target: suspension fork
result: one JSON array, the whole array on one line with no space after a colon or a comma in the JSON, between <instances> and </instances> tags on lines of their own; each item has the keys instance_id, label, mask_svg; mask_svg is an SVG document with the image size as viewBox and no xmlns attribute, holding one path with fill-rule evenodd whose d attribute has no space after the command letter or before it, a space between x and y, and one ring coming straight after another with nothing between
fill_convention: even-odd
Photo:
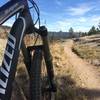
<instances>
[{"instance_id":1,"label":"suspension fork","mask_svg":"<svg viewBox=\"0 0 100 100\"><path fill-rule=\"evenodd\" d=\"M43 46L42 47L45 61L47 69L48 76L52 90L52 91L56 92L57 88L56 90L56 85L54 83L54 71L53 67L52 58L49 47L48 38L48 33L46 27L42 26L42 27L39 28L41 29L37 29L33 26L31 30L30 28L30 33L34 32L34 31L38 33L40 35L41 35L43 43ZM24 56L24 61L30 77L30 71L31 61L30 63L31 59L31 56L30 51L28 48L27 50L23 41L22 46L22 52ZM34 49L34 46L33 47Z\"/></svg>"},{"instance_id":2,"label":"suspension fork","mask_svg":"<svg viewBox=\"0 0 100 100\"><path fill-rule=\"evenodd\" d=\"M23 40L22 43L22 48L21 48L23 56L24 56L24 62L28 72L29 76L30 77L31 77L30 73L31 65L31 57L32 57L31 53L34 49L34 51L38 50L36 51L41 50L42 50L43 46L42 45L38 46L32 46L26 47L25 43L24 42Z\"/></svg>"},{"instance_id":3,"label":"suspension fork","mask_svg":"<svg viewBox=\"0 0 100 100\"><path fill-rule=\"evenodd\" d=\"M52 91L56 92L56 86L54 82L54 72L52 60L53 60L52 57L52 56L50 52L49 44L48 39L48 32L46 27L44 26L40 27L39 31L40 29L40 34L42 38L43 44L43 52L46 65L47 69L48 77L50 82L51 88Z\"/></svg>"},{"instance_id":4,"label":"suspension fork","mask_svg":"<svg viewBox=\"0 0 100 100\"><path fill-rule=\"evenodd\" d=\"M10 32L8 37L8 41L6 47L4 55L4 58L2 63L2 67L0 69L0 100L10 100L11 96L12 88L12 84L15 77L15 76L17 65L19 55L21 44L24 34L25 29L24 26L25 26L24 23L24 17L19 17L15 22Z\"/></svg>"},{"instance_id":5,"label":"suspension fork","mask_svg":"<svg viewBox=\"0 0 100 100\"><path fill-rule=\"evenodd\" d=\"M48 76L51 83L52 83L52 81L54 78L54 71L53 67L52 58L49 47L48 38L48 34L47 29L43 26L41 27L39 28L41 29L37 29L33 27L33 28L30 33L35 31L36 32L40 35L41 35L43 43L43 48L44 58L46 63ZM22 52L24 56L25 60L24 58L25 65L26 65L28 70L29 70L30 64L30 56L28 48L27 50L25 45L24 42L22 42Z\"/></svg>"}]
</instances>

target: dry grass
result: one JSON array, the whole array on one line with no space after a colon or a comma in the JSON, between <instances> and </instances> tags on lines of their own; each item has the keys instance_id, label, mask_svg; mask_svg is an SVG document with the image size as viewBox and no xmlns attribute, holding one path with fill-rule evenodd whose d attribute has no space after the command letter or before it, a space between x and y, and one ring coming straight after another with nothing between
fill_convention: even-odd
<instances>
[{"instance_id":1,"label":"dry grass","mask_svg":"<svg viewBox=\"0 0 100 100\"><path fill-rule=\"evenodd\" d=\"M99 44L99 42L100 38L99 40L98 37L94 38L96 37L90 38L92 37L87 37L83 39L83 40L76 43L75 44L73 48L73 50L77 55L86 60L90 63L96 66L100 66L100 48L98 44Z\"/></svg>"},{"instance_id":2,"label":"dry grass","mask_svg":"<svg viewBox=\"0 0 100 100\"><path fill-rule=\"evenodd\" d=\"M66 63L67 57L67 56L64 52L64 48L60 45L63 43L59 42L54 42L54 43L50 45L51 52L53 57L53 61L55 73L55 78L57 85L58 90L57 91L56 96L56 100L68 100L66 99L71 100L86 100L86 98L83 93L79 90L78 91L79 86L78 88L77 85L74 79L75 77L73 79L72 73L70 69L71 65L70 67L67 61ZM29 81L27 80L29 80L27 72L25 67L23 63L22 64L22 56L20 56L19 61L20 62L21 62L18 66L17 75L16 79L17 79L18 82L22 88L24 92L28 99L28 87Z\"/></svg>"},{"instance_id":3,"label":"dry grass","mask_svg":"<svg viewBox=\"0 0 100 100\"><path fill-rule=\"evenodd\" d=\"M73 77L72 73L73 73L71 69L72 66L68 64L70 63L67 62L68 57L67 59L67 56L64 51L64 47L62 46L62 42L56 42L51 45L51 49L53 56L53 61L55 70L57 85L58 89L57 94L57 100L86 100L86 97L80 92L82 91L79 91L76 83L74 79L75 78L75 74Z\"/></svg>"},{"instance_id":4,"label":"dry grass","mask_svg":"<svg viewBox=\"0 0 100 100\"><path fill-rule=\"evenodd\" d=\"M56 96L57 100L88 100L86 96L84 95L80 89L81 88L77 85L76 81L79 81L75 78L77 77L74 72L70 69L74 66L72 66L67 62L68 60L67 56L64 52L64 47L62 46L62 42L60 41L58 42L54 41L50 46L53 58L53 61L55 73L55 77L57 85L58 90L57 91ZM29 86L29 79L27 71L23 62L23 58L22 53L19 58L18 66L17 68L16 79L18 83L21 87L22 91L23 90L26 97L29 98L29 94L28 90ZM99 59L100 61L100 48L96 47L98 48L92 47L83 43L84 44L77 43L76 44L73 49L79 56L83 58L88 60L89 59L93 60L95 59ZM5 39L2 43L2 39L0 42L0 59L4 57L1 56L3 55L4 47L4 43ZM34 43L34 42L31 37L31 41L30 38L28 38L26 42L28 42L28 44L33 43ZM16 95L14 95L15 97L16 99ZM94 40L94 37L90 37L93 38ZM84 42L86 43L88 41ZM1 36L4 37L6 36ZM14 91L16 91L15 89Z\"/></svg>"},{"instance_id":5,"label":"dry grass","mask_svg":"<svg viewBox=\"0 0 100 100\"><path fill-rule=\"evenodd\" d=\"M90 45L78 44L79 43L75 44L74 48L73 48L75 51L81 58L86 59L92 59L90 60L96 59L100 59L100 55L99 57L100 53L100 48L92 47L88 46Z\"/></svg>"},{"instance_id":6,"label":"dry grass","mask_svg":"<svg viewBox=\"0 0 100 100\"><path fill-rule=\"evenodd\" d=\"M67 59L68 59L66 54L64 52L64 47L62 46L62 42L52 42L54 43L50 45L51 50L53 58L53 61L55 73L55 77L57 85L58 90L57 91L56 96L57 100L87 100L83 93L79 90L79 88L76 83L72 74L73 74L71 70L70 69L71 66L68 64ZM29 91L28 93L29 89L28 91L29 85L29 79L27 71L23 62L23 58L22 53L19 58L19 61L17 69L16 78L16 79L18 83L21 87L24 92L25 95L28 99L29 97ZM3 54L2 52L1 55Z\"/></svg>"}]
</instances>

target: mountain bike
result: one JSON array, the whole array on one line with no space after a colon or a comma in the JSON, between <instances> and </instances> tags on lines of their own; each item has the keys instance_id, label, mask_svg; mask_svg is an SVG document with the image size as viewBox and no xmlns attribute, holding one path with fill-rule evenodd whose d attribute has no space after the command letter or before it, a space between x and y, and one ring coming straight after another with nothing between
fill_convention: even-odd
<instances>
[{"instance_id":1,"label":"mountain bike","mask_svg":"<svg viewBox=\"0 0 100 100\"><path fill-rule=\"evenodd\" d=\"M57 91L54 79L54 71L53 67L52 58L49 47L48 38L48 32L46 27L44 26L40 26L40 16L39 9L36 3L32 0L9 0L6 4L1 7L0 8L0 25L1 25L10 18L15 15L17 16L15 21L11 29L9 35L8 33L8 38L5 50L4 56L1 67L0 68L0 100L11 100L12 86L15 76L20 50L22 50L22 53L24 57L24 62L26 66L28 72L30 84L30 93L29 91L30 96L29 100L55 100L54 92L55 93ZM37 39L40 34L43 44L41 45L35 45L26 47L26 46L23 39L26 34L34 34L32 33L37 33ZM35 22L32 19L32 17L30 11L31 8L34 8L36 12L38 17ZM39 28L37 28L34 26L38 23L39 24ZM29 1L32 5L30 8L28 3ZM46 63L42 64L42 61Z\"/></svg>"}]
</instances>

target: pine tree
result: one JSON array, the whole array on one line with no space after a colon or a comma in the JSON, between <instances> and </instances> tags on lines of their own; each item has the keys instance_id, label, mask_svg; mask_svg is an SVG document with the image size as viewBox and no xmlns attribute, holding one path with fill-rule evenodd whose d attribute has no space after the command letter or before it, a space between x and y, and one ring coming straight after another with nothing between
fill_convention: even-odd
<instances>
[{"instance_id":1,"label":"pine tree","mask_svg":"<svg viewBox=\"0 0 100 100\"><path fill-rule=\"evenodd\" d=\"M89 30L88 35L90 35L97 34L97 33L96 29L93 25L92 28Z\"/></svg>"},{"instance_id":2,"label":"pine tree","mask_svg":"<svg viewBox=\"0 0 100 100\"><path fill-rule=\"evenodd\" d=\"M70 26L69 33L71 38L75 37L74 36L74 29L71 27Z\"/></svg>"}]
</instances>

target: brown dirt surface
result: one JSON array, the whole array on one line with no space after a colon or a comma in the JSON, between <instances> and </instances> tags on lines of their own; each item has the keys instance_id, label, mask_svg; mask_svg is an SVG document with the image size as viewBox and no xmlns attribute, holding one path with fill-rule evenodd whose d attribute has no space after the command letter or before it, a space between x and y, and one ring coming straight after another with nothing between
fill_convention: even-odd
<instances>
[{"instance_id":1,"label":"brown dirt surface","mask_svg":"<svg viewBox=\"0 0 100 100\"><path fill-rule=\"evenodd\" d=\"M69 59L68 58L70 64L71 62L71 65L74 65L72 66L76 68L74 70L78 71L76 72L80 74L82 80L83 80L87 81L85 82L89 88L100 88L100 83L99 85L100 81L100 77L98 76L98 72L96 72L95 68L94 70L95 67L89 64L80 58L75 54L72 52L72 48L70 47L74 44L72 43L74 42L71 41L67 42L64 44L65 48L64 49Z\"/></svg>"},{"instance_id":2,"label":"brown dirt surface","mask_svg":"<svg viewBox=\"0 0 100 100\"><path fill-rule=\"evenodd\" d=\"M92 98L88 100L100 100L100 77L98 71L94 68L96 67L92 65L83 60L75 54L72 52L72 46L74 45L72 40L70 40L68 41L64 43L63 42L64 50L65 51L68 58L68 61L70 65L72 65L71 71L72 69L73 71L74 72L72 73L77 74L75 75L79 77L74 79L77 79L77 84L79 84L79 81L83 83L81 84L80 84L82 88L86 89L87 90L91 90L89 91L88 91L87 95L90 95L91 93ZM98 95L95 95L96 94Z\"/></svg>"},{"instance_id":3,"label":"brown dirt surface","mask_svg":"<svg viewBox=\"0 0 100 100\"><path fill-rule=\"evenodd\" d=\"M53 56L53 62L55 66L56 77L58 85L59 90L57 96L59 96L59 98L57 100L89 100L100 100L100 77L98 72L93 65L90 64L85 61L76 55L72 50L72 48L74 44L72 40L66 40L62 42L58 42L54 43L51 47L51 49ZM6 42L6 40L0 39L0 51L1 53L4 49ZM82 92L88 98L84 99L80 97L80 96ZM22 79L21 81L23 82L23 79L27 76L25 75ZM21 75L22 73L23 67L21 67ZM78 91L78 94L74 92L72 91ZM0 59L2 58L2 52L0 55L1 56ZM24 71L23 71L24 73L26 72ZM23 65L18 65L21 66ZM62 92L59 92L60 91Z\"/></svg>"}]
</instances>

